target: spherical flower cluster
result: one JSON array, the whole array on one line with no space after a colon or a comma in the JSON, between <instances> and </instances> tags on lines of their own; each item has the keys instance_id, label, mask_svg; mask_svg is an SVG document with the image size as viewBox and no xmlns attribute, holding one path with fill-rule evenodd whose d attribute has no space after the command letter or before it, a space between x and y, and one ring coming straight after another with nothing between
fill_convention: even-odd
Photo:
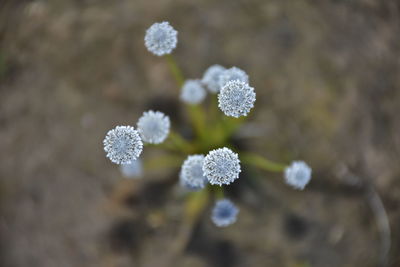
<instances>
[{"instance_id":1,"label":"spherical flower cluster","mask_svg":"<svg viewBox=\"0 0 400 267\"><path fill-rule=\"evenodd\" d=\"M221 186L223 184L228 184L232 183L235 179L239 178L239 173L241 172L240 161L238 157L238 154L229 149L226 147L210 151L204 160L203 168L203 172L211 184L217 184Z\"/></svg>"},{"instance_id":2,"label":"spherical flower cluster","mask_svg":"<svg viewBox=\"0 0 400 267\"><path fill-rule=\"evenodd\" d=\"M183 187L192 191L197 191L203 189L206 185L208 181L206 177L203 174L202 168L204 160L204 155L189 155L184 162L181 168L180 175L180 183Z\"/></svg>"},{"instance_id":3,"label":"spherical flower cluster","mask_svg":"<svg viewBox=\"0 0 400 267\"><path fill-rule=\"evenodd\" d=\"M177 44L177 31L171 26L170 26L168 22L164 22L160 23L154 23L151 27L147 29L145 37L145 44L148 50L157 56L161 56L166 54L170 54Z\"/></svg>"},{"instance_id":4,"label":"spherical flower cluster","mask_svg":"<svg viewBox=\"0 0 400 267\"><path fill-rule=\"evenodd\" d=\"M290 185L296 189L303 190L304 188L309 182L311 178L312 169L304 162L302 161L293 161L292 164L285 169L284 174L286 183Z\"/></svg>"},{"instance_id":5,"label":"spherical flower cluster","mask_svg":"<svg viewBox=\"0 0 400 267\"><path fill-rule=\"evenodd\" d=\"M247 83L236 80L227 83L221 90L218 96L219 108L223 111L225 115L237 118L241 116L246 116L254 106L254 103L256 99L256 95L253 87L250 87Z\"/></svg>"},{"instance_id":6,"label":"spherical flower cluster","mask_svg":"<svg viewBox=\"0 0 400 267\"><path fill-rule=\"evenodd\" d=\"M170 127L170 118L163 113L158 111L153 111L152 110L143 113L142 117L140 117L137 123L137 127L141 137L143 141L149 143L153 144L157 144L161 143L165 140L169 133Z\"/></svg>"},{"instance_id":7,"label":"spherical flower cluster","mask_svg":"<svg viewBox=\"0 0 400 267\"><path fill-rule=\"evenodd\" d=\"M223 71L222 72L219 77L219 85L221 89L226 83L228 83L229 81L238 80L247 83L249 82L249 78L247 74L242 70L241 69L236 67L232 67Z\"/></svg>"},{"instance_id":8,"label":"spherical flower cluster","mask_svg":"<svg viewBox=\"0 0 400 267\"><path fill-rule=\"evenodd\" d=\"M184 84L181 91L180 98L183 102L190 104L197 104L203 101L206 96L206 91L199 80L187 80Z\"/></svg>"},{"instance_id":9,"label":"spherical flower cluster","mask_svg":"<svg viewBox=\"0 0 400 267\"><path fill-rule=\"evenodd\" d=\"M212 211L212 215L211 218L215 225L219 227L225 227L230 225L236 222L238 213L239 213L239 210L230 200L226 199L222 199L224 200L218 200L215 205Z\"/></svg>"},{"instance_id":10,"label":"spherical flower cluster","mask_svg":"<svg viewBox=\"0 0 400 267\"><path fill-rule=\"evenodd\" d=\"M225 69L225 68L219 65L213 65L209 67L205 72L202 79L202 83L206 85L210 92L214 93L218 93L220 90L219 80L220 76Z\"/></svg>"},{"instance_id":11,"label":"spherical flower cluster","mask_svg":"<svg viewBox=\"0 0 400 267\"><path fill-rule=\"evenodd\" d=\"M139 159L133 161L129 164L124 164L120 165L120 170L123 176L127 177L128 178L138 178L142 176L143 172L143 164L141 160Z\"/></svg>"},{"instance_id":12,"label":"spherical flower cluster","mask_svg":"<svg viewBox=\"0 0 400 267\"><path fill-rule=\"evenodd\" d=\"M113 162L117 164L128 164L135 160L139 157L141 153L143 148L143 144L138 132L134 128L130 126L118 126L110 131L109 130L103 142L105 152L107 153L107 157Z\"/></svg>"}]
</instances>

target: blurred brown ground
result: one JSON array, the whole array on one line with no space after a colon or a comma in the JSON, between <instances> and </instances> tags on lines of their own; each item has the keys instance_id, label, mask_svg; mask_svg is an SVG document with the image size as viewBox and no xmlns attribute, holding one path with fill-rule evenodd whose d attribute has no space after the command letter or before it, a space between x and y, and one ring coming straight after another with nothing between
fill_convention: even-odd
<instances>
[{"instance_id":1,"label":"blurred brown ground","mask_svg":"<svg viewBox=\"0 0 400 267\"><path fill-rule=\"evenodd\" d=\"M183 203L176 186L149 190L147 198L129 197L149 182L160 183L167 175L149 174L140 182L123 180L116 167L105 158L101 143L107 130L119 124L134 124L145 108L163 99L176 97L176 89L164 59L148 54L143 43L144 32L153 22L167 20L179 31L179 44L174 53L188 78L198 78L209 65L217 63L227 66L237 66L247 71L257 92L257 103L249 125L243 134L250 135L249 147L274 160L289 162L294 159L304 159L314 168L312 184L302 193L284 186L279 175L261 172L265 180L257 190L243 189L237 198L241 211L238 223L226 229L217 229L210 223L207 211L197 227L186 250L172 263L176 266L399 266L400 226L400 119L400 5L398 1L348 0L313 1L247 0L197 1L193 0L45 1L5 1L0 2L0 238L0 265L5 267L124 266L165 266L165 259L179 229ZM386 255L388 233L384 226L385 212L379 205L379 198L383 202L391 227L391 251Z\"/></svg>"}]
</instances>

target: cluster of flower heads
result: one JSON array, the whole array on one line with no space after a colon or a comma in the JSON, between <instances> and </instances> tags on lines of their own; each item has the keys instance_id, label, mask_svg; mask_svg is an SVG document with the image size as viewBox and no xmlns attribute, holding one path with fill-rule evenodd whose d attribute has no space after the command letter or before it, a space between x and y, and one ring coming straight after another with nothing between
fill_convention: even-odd
<instances>
[{"instance_id":1,"label":"cluster of flower heads","mask_svg":"<svg viewBox=\"0 0 400 267\"><path fill-rule=\"evenodd\" d=\"M103 142L105 152L107 157L114 163L124 165L130 164L138 159L142 152L143 148L143 142L154 144L158 144L164 141L169 134L170 126L170 121L168 116L158 111L151 111L144 112L141 118L139 118L137 125L137 130L131 126L118 126L111 130L107 133Z\"/></svg>"},{"instance_id":2,"label":"cluster of flower heads","mask_svg":"<svg viewBox=\"0 0 400 267\"><path fill-rule=\"evenodd\" d=\"M226 116L234 117L247 116L253 107L256 99L254 88L249 85L249 76L241 69L236 67L226 68L220 65L212 65L205 72L201 80L187 80L182 87L180 97L181 101L190 105L199 104L205 99L207 92L218 94L218 106ZM122 174L126 177L138 177L142 175L142 163L139 157L143 149L143 143L158 144L164 142L170 131L170 118L161 112L151 110L142 114L137 124L137 130L130 126L118 126L108 132L103 142L106 155L113 163L120 164ZM212 150L206 155L189 155L182 165L179 177L181 186L190 191L198 191L204 189L208 184L221 186L230 184L239 178L241 170L239 155L228 148L224 147ZM170 54L176 48L178 32L167 22L154 23L146 32L144 40L147 48L150 52L158 56ZM302 161L294 161L290 166L286 167L284 174L285 182L296 189L302 190L311 179L311 168ZM216 202L212 212L211 220L219 227L225 227L236 222L239 210L229 199L221 199Z\"/></svg>"}]
</instances>

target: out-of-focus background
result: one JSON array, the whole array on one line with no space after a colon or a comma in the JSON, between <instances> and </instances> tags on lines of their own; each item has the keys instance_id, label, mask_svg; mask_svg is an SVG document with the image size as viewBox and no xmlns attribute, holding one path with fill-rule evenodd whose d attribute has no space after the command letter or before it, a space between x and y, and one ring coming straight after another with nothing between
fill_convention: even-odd
<instances>
[{"instance_id":1,"label":"out-of-focus background","mask_svg":"<svg viewBox=\"0 0 400 267\"><path fill-rule=\"evenodd\" d=\"M164 59L150 54L143 45L144 32L152 23L167 20L179 31L179 42L174 54L187 78L199 78L208 66L218 63L227 67L238 66L246 71L257 93L257 102L248 125L242 129L246 147L276 161L305 160L313 169L313 179L305 191L294 191L283 183L281 174L257 172L262 181L256 187L235 185L231 196L241 209L237 223L225 229L214 227L209 218L209 207L194 228L186 245L172 261L172 266L363 266L400 266L400 163L400 6L397 0L327 0L323 1L241 0L202 1L190 0L49 1L41 0L2 0L0 6L0 264L5 267L124 266L166 266L174 243L182 225L183 198L178 186L169 181L178 174L176 169L148 172L141 181L122 178L118 168L105 158L102 143L105 133L116 125L134 124L143 111L151 107L171 114L174 126L186 124L177 100L177 88ZM146 152L144 158L152 156Z\"/></svg>"}]
</instances>

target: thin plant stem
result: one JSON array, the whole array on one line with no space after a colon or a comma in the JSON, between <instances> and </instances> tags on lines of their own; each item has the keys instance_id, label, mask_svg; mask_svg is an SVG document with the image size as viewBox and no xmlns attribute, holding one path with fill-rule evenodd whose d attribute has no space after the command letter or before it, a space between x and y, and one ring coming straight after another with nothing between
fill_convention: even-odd
<instances>
[{"instance_id":1,"label":"thin plant stem","mask_svg":"<svg viewBox=\"0 0 400 267\"><path fill-rule=\"evenodd\" d=\"M174 78L175 79L179 89L181 88L185 80L181 70L176 62L175 58L171 55L173 54L169 54L165 56L165 57Z\"/></svg>"},{"instance_id":2,"label":"thin plant stem","mask_svg":"<svg viewBox=\"0 0 400 267\"><path fill-rule=\"evenodd\" d=\"M240 156L241 160L246 164L255 166L264 170L272 172L283 172L286 167L286 165L269 160L259 155L251 153L242 153Z\"/></svg>"}]
</instances>

